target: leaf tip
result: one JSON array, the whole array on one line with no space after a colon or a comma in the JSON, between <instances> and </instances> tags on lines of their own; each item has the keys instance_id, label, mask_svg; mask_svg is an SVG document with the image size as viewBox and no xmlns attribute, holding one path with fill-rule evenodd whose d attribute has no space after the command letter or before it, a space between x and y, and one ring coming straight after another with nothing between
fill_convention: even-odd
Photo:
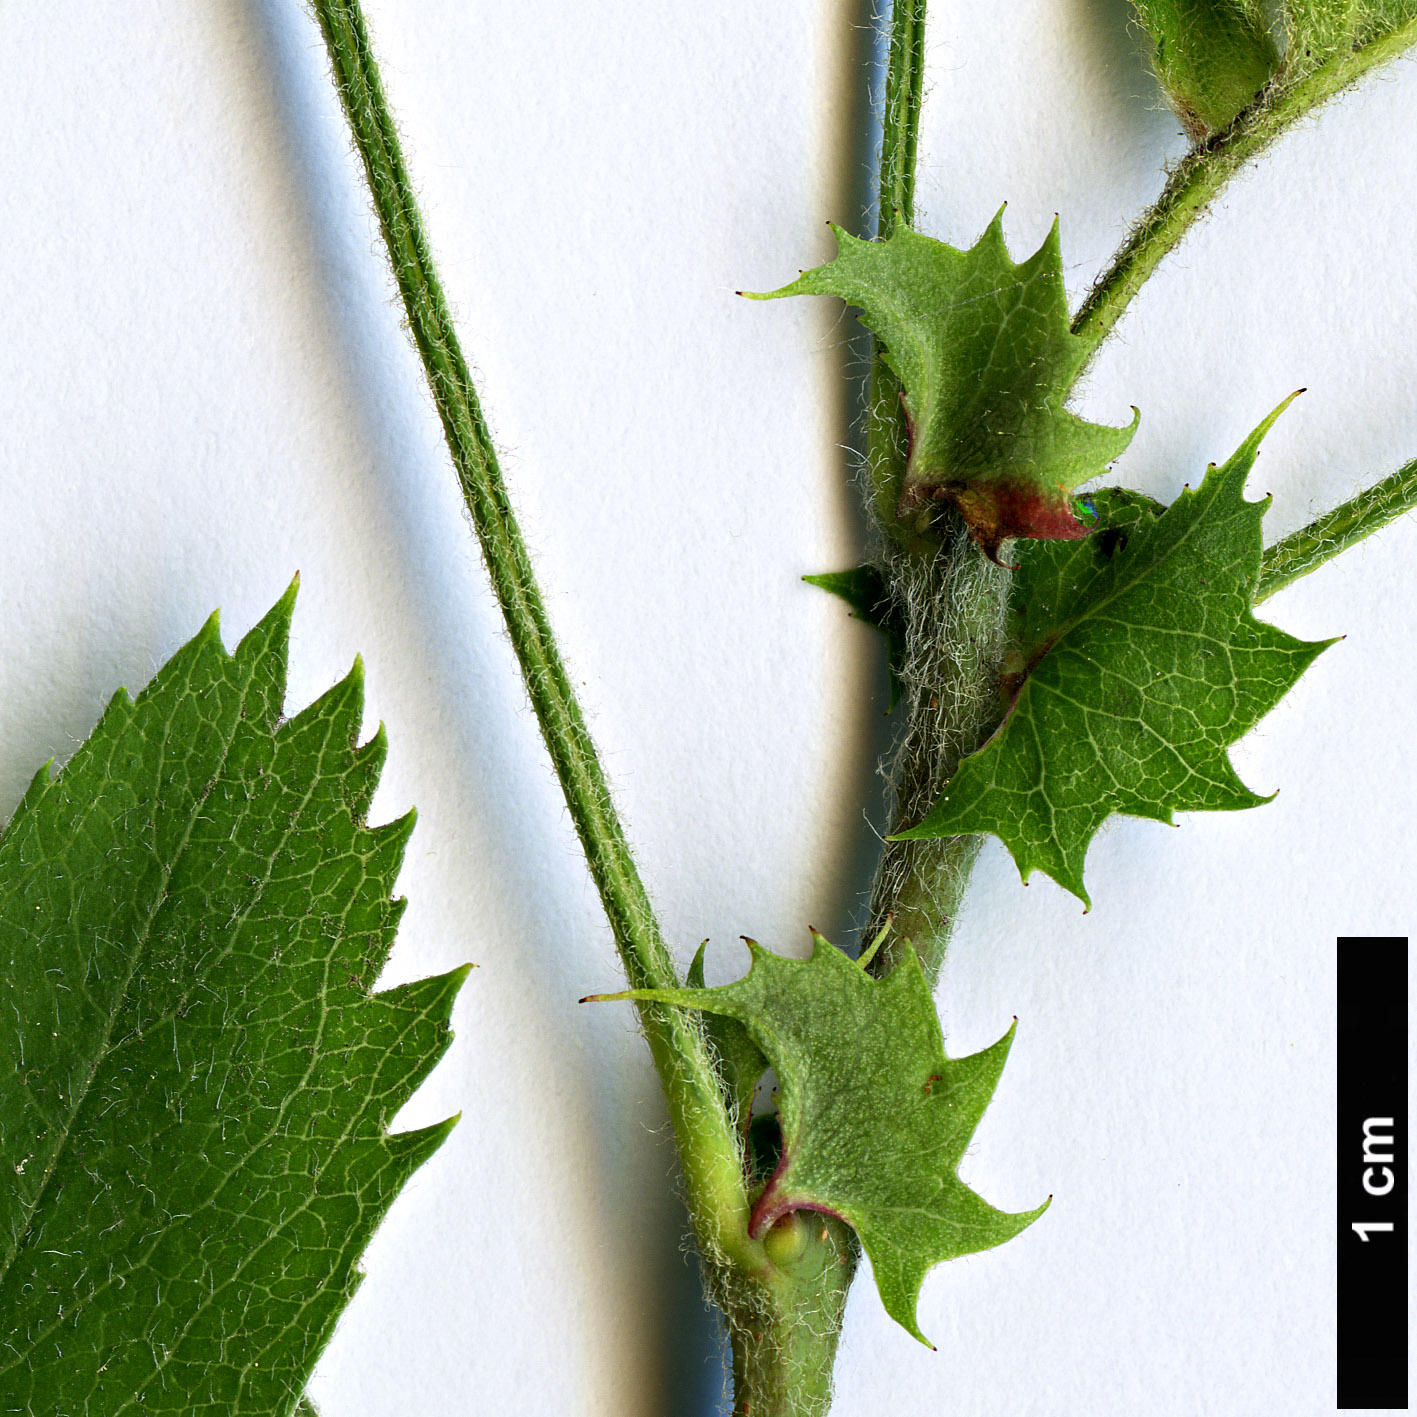
<instances>
[{"instance_id":1,"label":"leaf tip","mask_svg":"<svg viewBox=\"0 0 1417 1417\"><path fill-rule=\"evenodd\" d=\"M1001 256L1007 268L1016 266L1009 254L1003 228L1003 219L1008 203L1004 202L998 209L971 250L975 252L984 252L992 248L995 256Z\"/></svg>"},{"instance_id":2,"label":"leaf tip","mask_svg":"<svg viewBox=\"0 0 1417 1417\"><path fill-rule=\"evenodd\" d=\"M580 999L577 1003L613 1002L637 999L640 992L633 990L603 993L592 993Z\"/></svg>"},{"instance_id":3,"label":"leaf tip","mask_svg":"<svg viewBox=\"0 0 1417 1417\"><path fill-rule=\"evenodd\" d=\"M411 805L403 815L375 830L399 834L406 844L417 824L418 816L418 809Z\"/></svg>"},{"instance_id":4,"label":"leaf tip","mask_svg":"<svg viewBox=\"0 0 1417 1417\"><path fill-rule=\"evenodd\" d=\"M1040 249L1052 257L1056 257L1061 262L1061 243L1059 215L1056 211L1053 215L1053 221Z\"/></svg>"},{"instance_id":5,"label":"leaf tip","mask_svg":"<svg viewBox=\"0 0 1417 1417\"><path fill-rule=\"evenodd\" d=\"M382 763L382 755L387 755L388 745L388 738L386 724L381 719L370 738L358 748L359 754L372 758L379 756Z\"/></svg>"},{"instance_id":6,"label":"leaf tip","mask_svg":"<svg viewBox=\"0 0 1417 1417\"><path fill-rule=\"evenodd\" d=\"M917 1280L916 1294L909 1301L909 1314L897 1313L888 1305L887 1312L915 1339L932 1352L938 1352L937 1346L925 1336L919 1326L916 1314L919 1292Z\"/></svg>"},{"instance_id":7,"label":"leaf tip","mask_svg":"<svg viewBox=\"0 0 1417 1417\"><path fill-rule=\"evenodd\" d=\"M287 636L301 585L301 573L297 570L283 592L259 623L256 629L264 630L270 638L278 638Z\"/></svg>"},{"instance_id":8,"label":"leaf tip","mask_svg":"<svg viewBox=\"0 0 1417 1417\"><path fill-rule=\"evenodd\" d=\"M701 989L705 987L705 965L706 951L709 941L706 937L699 946L689 967L686 978L687 987Z\"/></svg>"},{"instance_id":9,"label":"leaf tip","mask_svg":"<svg viewBox=\"0 0 1417 1417\"><path fill-rule=\"evenodd\" d=\"M1083 915L1089 914L1092 907L1090 896L1084 884L1080 871L1074 873L1061 866L1057 872L1045 866L1040 868L1062 889L1073 896L1083 905ZM1025 877L1025 884L1029 883Z\"/></svg>"},{"instance_id":10,"label":"leaf tip","mask_svg":"<svg viewBox=\"0 0 1417 1417\"><path fill-rule=\"evenodd\" d=\"M425 1148L424 1159L440 1148L443 1143L461 1120L462 1114L461 1110L440 1122L432 1125L418 1133L393 1134L397 1136L405 1136L415 1135Z\"/></svg>"}]
</instances>

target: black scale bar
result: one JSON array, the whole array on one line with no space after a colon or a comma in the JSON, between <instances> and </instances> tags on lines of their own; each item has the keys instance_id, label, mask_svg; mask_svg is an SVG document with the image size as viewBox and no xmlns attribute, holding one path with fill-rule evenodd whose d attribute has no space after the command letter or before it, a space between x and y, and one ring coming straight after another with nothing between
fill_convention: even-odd
<instances>
[{"instance_id":1,"label":"black scale bar","mask_svg":"<svg viewBox=\"0 0 1417 1417\"><path fill-rule=\"evenodd\" d=\"M1338 938L1337 1270L1338 1409L1408 1409L1408 1273L1407 938Z\"/></svg>"}]
</instances>

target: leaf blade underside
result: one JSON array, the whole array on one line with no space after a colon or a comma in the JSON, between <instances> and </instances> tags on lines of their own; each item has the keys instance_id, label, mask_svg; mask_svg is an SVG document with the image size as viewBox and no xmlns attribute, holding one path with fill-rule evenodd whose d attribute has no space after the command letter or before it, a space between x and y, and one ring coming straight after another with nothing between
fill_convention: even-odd
<instances>
[{"instance_id":1,"label":"leaf blade underside","mask_svg":"<svg viewBox=\"0 0 1417 1417\"><path fill-rule=\"evenodd\" d=\"M989 1049L962 1059L947 1059L931 993L912 949L886 978L876 979L814 931L812 956L805 960L785 959L748 940L752 964L743 979L714 989L632 991L595 998L653 1000L706 1011L738 1022L778 1073L782 1160L754 1206L750 1231L757 1236L797 1209L826 1211L847 1221L862 1240L886 1311L922 1343L928 1343L916 1321L916 1303L925 1274L939 1262L999 1245L1019 1233L1047 1208L1011 1215L993 1209L958 1179L957 1168L993 1093L1012 1042L1014 1028Z\"/></svg>"},{"instance_id":2,"label":"leaf blade underside","mask_svg":"<svg viewBox=\"0 0 1417 1417\"><path fill-rule=\"evenodd\" d=\"M940 501L952 501L990 557L1008 536L1078 537L1086 533L1073 515L1067 491L1098 474L1128 446L1137 424L1116 428L1086 422L1064 406L1091 347L1070 331L1057 224L1035 255L1016 265L1004 245L1001 210L974 246L963 251L899 225L885 241L862 241L833 225L838 247L835 259L760 299L802 294L833 295L860 309L862 322L879 338L884 360L900 383L910 431L910 452L901 486L875 489L884 521L911 522Z\"/></svg>"},{"instance_id":3,"label":"leaf blade underside","mask_svg":"<svg viewBox=\"0 0 1417 1417\"><path fill-rule=\"evenodd\" d=\"M384 1128L451 1042L447 1018L466 969L373 995L403 904L390 898L413 816L371 830L364 821L386 750L383 733L356 747L363 707L361 667L294 719L280 721L293 588L228 657L213 618L135 700L120 691L70 763L53 778L42 769L0 840L0 1052L18 1063L0 1081L0 1411L289 1414L358 1277L355 1261L406 1178L440 1145L454 1121L391 1136Z\"/></svg>"},{"instance_id":4,"label":"leaf blade underside","mask_svg":"<svg viewBox=\"0 0 1417 1417\"><path fill-rule=\"evenodd\" d=\"M1269 499L1247 502L1242 492L1261 440L1287 401L1249 436L1228 462L1157 514L1131 494L1097 494L1121 518L1083 542L1030 544L1014 591L1015 625L1025 659L1025 675L1002 726L986 744L963 761L926 819L898 839L920 839L988 832L1004 840L1025 882L1038 869L1090 905L1083 881L1085 850L1107 817L1118 812L1169 823L1177 810L1235 810L1271 800L1251 791L1237 776L1226 751L1282 698L1317 655L1333 641L1309 644L1256 619L1251 611L1262 558L1261 521Z\"/></svg>"}]
</instances>

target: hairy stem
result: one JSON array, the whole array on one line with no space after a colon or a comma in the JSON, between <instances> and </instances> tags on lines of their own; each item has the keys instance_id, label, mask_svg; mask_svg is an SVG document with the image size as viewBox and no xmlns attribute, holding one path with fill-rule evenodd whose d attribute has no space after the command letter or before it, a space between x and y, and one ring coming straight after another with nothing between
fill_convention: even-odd
<instances>
[{"instance_id":1,"label":"hairy stem","mask_svg":"<svg viewBox=\"0 0 1417 1417\"><path fill-rule=\"evenodd\" d=\"M882 128L882 144L879 164L877 238L886 239L898 224L913 225L919 121L923 90L925 19L925 0L896 0L892 12Z\"/></svg>"},{"instance_id":2,"label":"hairy stem","mask_svg":"<svg viewBox=\"0 0 1417 1417\"><path fill-rule=\"evenodd\" d=\"M1006 573L988 564L958 525L939 543L917 544L899 528L895 513L909 453L900 386L884 362L878 340L871 372L865 427L865 473L880 543L878 561L905 632L904 700L906 727L890 768L893 831L914 825L927 811L964 754L978 747L993 724L996 668L1002 638ZM873 939L889 916L895 926L871 965L873 973L886 974L897 964L904 940L912 942L931 983L938 976L953 920L982 840L973 836L921 842L886 842L874 883L866 939ZM887 239L899 224L912 225L924 48L925 0L899 0L893 9L879 179L877 239Z\"/></svg>"},{"instance_id":3,"label":"hairy stem","mask_svg":"<svg viewBox=\"0 0 1417 1417\"><path fill-rule=\"evenodd\" d=\"M529 695L613 932L628 980L634 988L675 988L681 983L636 867L586 724L557 646L437 274L357 0L315 0L314 10L326 40L338 91L363 163L415 346L423 363L460 485ZM754 1267L761 1264L761 1247L747 1237L748 1205L738 1143L700 1021L673 1006L645 1005L640 1014L674 1123L692 1219L706 1252Z\"/></svg>"},{"instance_id":4,"label":"hairy stem","mask_svg":"<svg viewBox=\"0 0 1417 1417\"><path fill-rule=\"evenodd\" d=\"M925 0L897 0L892 4L877 192L877 239L886 240L898 225L913 223L915 175L923 81ZM878 523L892 536L895 506L905 471L908 443L900 386L883 359L881 342L875 339L864 414L864 478Z\"/></svg>"},{"instance_id":5,"label":"hairy stem","mask_svg":"<svg viewBox=\"0 0 1417 1417\"><path fill-rule=\"evenodd\" d=\"M907 453L897 385L878 357L873 372L867 431L867 470L885 547L883 571L906 626L908 725L892 770L895 830L911 825L925 815L964 754L978 747L997 723L996 673L1004 622L1005 577L987 575L973 546L959 536L931 556L906 544L891 523ZM1277 78L1233 124L1187 156L1172 173L1159 200L1139 223L1077 312L1072 329L1096 351L1146 280L1232 176L1298 119L1417 41L1417 18L1305 72ZM911 939L931 980L941 968L953 919L979 847L977 837L886 843L873 891L867 939L893 914L897 928L871 967L882 974L894 967L902 940ZM1415 463L1267 552L1258 600L1268 595L1389 521L1417 500L1417 469ZM914 152L914 134L892 129L888 87L886 145L883 149L880 236L889 235L898 213L907 221L913 188L889 169L886 155ZM906 55L917 36L908 30L894 39Z\"/></svg>"},{"instance_id":6,"label":"hairy stem","mask_svg":"<svg viewBox=\"0 0 1417 1417\"><path fill-rule=\"evenodd\" d=\"M1417 505L1417 460L1413 460L1363 492L1266 549L1254 602L1258 604L1378 530Z\"/></svg>"},{"instance_id":7,"label":"hairy stem","mask_svg":"<svg viewBox=\"0 0 1417 1417\"><path fill-rule=\"evenodd\" d=\"M803 1252L790 1263L761 1281L735 1281L716 1294L727 1319L732 1355L735 1417L826 1417L831 1401L831 1378L847 1295L860 1257L854 1234L841 1221L801 1211L790 1222L804 1230Z\"/></svg>"},{"instance_id":8,"label":"hairy stem","mask_svg":"<svg viewBox=\"0 0 1417 1417\"><path fill-rule=\"evenodd\" d=\"M1401 54L1417 40L1417 21L1414 17L1357 49L1342 51L1315 68L1287 81L1283 70L1252 104L1229 127L1190 152L1173 171L1159 199L1139 222L1084 301L1073 321L1073 332L1088 341L1094 353L1159 263L1179 242L1227 181L1295 122L1378 66Z\"/></svg>"},{"instance_id":9,"label":"hairy stem","mask_svg":"<svg viewBox=\"0 0 1417 1417\"><path fill-rule=\"evenodd\" d=\"M901 830L923 819L964 756L980 747L1003 713L998 690L998 667L1003 651L1008 572L986 560L956 517L935 553L926 557L887 542L885 573L896 613L905 623L905 652L901 672L908 723L891 766L894 829ZM939 973L956 913L982 840L977 835L930 840L886 841L874 885L868 939L893 915L895 926L870 967L882 975L895 967L905 940L910 940L932 985Z\"/></svg>"}]
</instances>

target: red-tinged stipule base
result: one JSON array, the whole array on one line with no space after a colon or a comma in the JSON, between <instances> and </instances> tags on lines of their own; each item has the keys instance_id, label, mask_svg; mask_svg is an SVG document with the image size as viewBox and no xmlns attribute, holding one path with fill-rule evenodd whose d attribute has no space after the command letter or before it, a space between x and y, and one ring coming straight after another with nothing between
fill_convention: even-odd
<instances>
[{"instance_id":1,"label":"red-tinged stipule base","mask_svg":"<svg viewBox=\"0 0 1417 1417\"><path fill-rule=\"evenodd\" d=\"M795 1210L807 1210L829 1216L849 1225L849 1220L839 1212L824 1204L790 1199L777 1193L778 1184L790 1158L789 1150L784 1148L775 1169L750 1213L748 1231L750 1238L757 1240L772 1226Z\"/></svg>"},{"instance_id":2,"label":"red-tinged stipule base","mask_svg":"<svg viewBox=\"0 0 1417 1417\"><path fill-rule=\"evenodd\" d=\"M957 508L972 537L992 562L1002 565L997 553L1004 540L1017 537L1040 539L1079 540L1089 535L1091 530L1074 515L1070 493L1060 487L1040 487L1033 482L1001 480L984 485L950 484L937 488L933 494L935 499L950 502Z\"/></svg>"},{"instance_id":3,"label":"red-tinged stipule base","mask_svg":"<svg viewBox=\"0 0 1417 1417\"><path fill-rule=\"evenodd\" d=\"M763 1202L768 1200L771 1193L771 1182L769 1187L759 1199L750 1215L749 1238L759 1239L770 1229L790 1214L800 1211L807 1211L825 1215L849 1225L849 1220L842 1214L826 1204L801 1201L793 1201L780 1197L774 1198L771 1204L765 1207Z\"/></svg>"}]
</instances>

